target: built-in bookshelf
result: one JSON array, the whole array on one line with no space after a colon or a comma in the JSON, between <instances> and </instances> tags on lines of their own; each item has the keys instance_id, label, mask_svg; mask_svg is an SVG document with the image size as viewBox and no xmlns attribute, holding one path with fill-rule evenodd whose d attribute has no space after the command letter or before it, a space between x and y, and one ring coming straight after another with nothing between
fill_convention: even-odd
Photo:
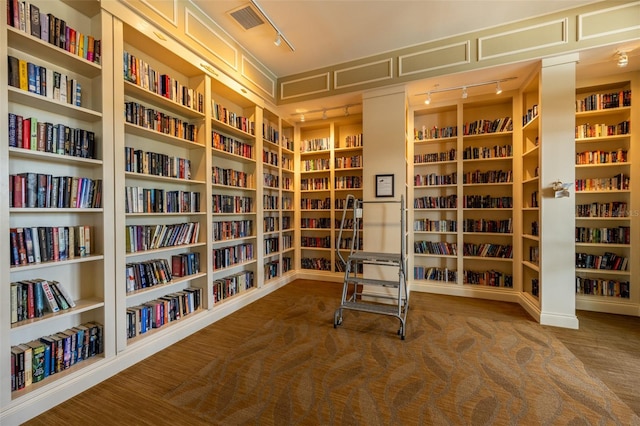
<instances>
[{"instance_id":1,"label":"built-in bookshelf","mask_svg":"<svg viewBox=\"0 0 640 426\"><path fill-rule=\"evenodd\" d=\"M125 113L116 118L114 145L116 186L121 189L115 196L115 230L116 273L117 317L124 325L117 330L117 343L119 351L138 344L153 335L157 336L176 324L205 311L212 298L208 294L207 273L209 222L207 215L209 201L207 197L210 170L206 156L209 139L206 134L205 117L205 75L203 71L127 23L115 20L115 52L116 70L123 70L115 76L115 108ZM232 151L238 148L230 141L216 141Z\"/></svg>"},{"instance_id":2,"label":"built-in bookshelf","mask_svg":"<svg viewBox=\"0 0 640 426\"><path fill-rule=\"evenodd\" d=\"M279 179L278 169L271 164L278 161L269 146L269 139L263 140L263 131L257 116L257 109L255 103L230 89L220 82L212 79L211 95L211 133L212 149L211 153L212 191L213 207L211 221L242 221L251 229L240 236L212 242L212 278L213 282L212 305L216 306L229 300L235 296L257 287L258 271L258 259L265 253L258 253L264 244L257 240L263 228L262 219L277 218L278 205L259 199L260 194L264 198L274 195L268 188L275 188ZM229 139L238 148L232 151L223 147L216 148L217 133ZM268 125L267 133L272 133L273 129ZM258 214L262 206L263 214Z\"/></svg>"},{"instance_id":3,"label":"built-in bookshelf","mask_svg":"<svg viewBox=\"0 0 640 426\"><path fill-rule=\"evenodd\" d=\"M281 175L284 183L286 181L286 188L284 184L281 193L281 219L280 223L281 231L281 257L280 270L282 275L290 274L294 271L296 266L295 257L295 250L296 246L294 243L296 205L295 204L296 197L295 176L295 153L294 140L295 134L293 125L281 119L280 148L281 158Z\"/></svg>"},{"instance_id":4,"label":"built-in bookshelf","mask_svg":"<svg viewBox=\"0 0 640 426\"><path fill-rule=\"evenodd\" d=\"M482 286L484 292L497 288L510 290L513 285L513 101L509 95L496 98L483 97L473 101L436 105L415 110L413 116L413 135L410 152L413 160L410 165L412 207L410 219L413 230L411 242L413 273L413 284L427 288L439 288L456 294L460 291L472 292L476 287Z\"/></svg>"},{"instance_id":5,"label":"built-in bookshelf","mask_svg":"<svg viewBox=\"0 0 640 426\"><path fill-rule=\"evenodd\" d=\"M576 154L575 187L576 227L575 231L576 269L576 304L578 309L583 309L625 314L636 312L640 298L633 259L638 234L632 234L635 220L636 202L631 192L635 178L633 160L635 154L634 147L632 88L632 78L615 81L603 81L596 84L578 88L576 94Z\"/></svg>"},{"instance_id":6,"label":"built-in bookshelf","mask_svg":"<svg viewBox=\"0 0 640 426\"><path fill-rule=\"evenodd\" d=\"M300 235L301 269L319 270L325 272L341 272L342 268L335 253L337 238L343 211L344 201L349 193L361 198L363 189L362 175L363 163L363 142L361 118L351 117L344 120L326 121L301 124L299 129L300 211L299 227ZM347 230L348 235L344 234L341 250L348 251L347 239L351 233ZM362 234L356 247L362 249ZM352 220L350 212L348 218Z\"/></svg>"},{"instance_id":7,"label":"built-in bookshelf","mask_svg":"<svg viewBox=\"0 0 640 426\"><path fill-rule=\"evenodd\" d=\"M86 7L76 2L9 2L0 40L8 65L0 86L3 96L0 111L6 137L0 150L3 190L0 229L6 242L0 251L5 264L2 268L0 343L1 359L0 399L2 407L26 403L34 397L74 381L89 369L107 361L116 354L113 314L115 303L112 283L115 278L113 263L113 157L111 134L113 107L109 95L113 65L111 57L102 57L101 52L111 50L111 27L98 5ZM65 37L59 37L61 24L65 29ZM16 6L23 6L23 13L13 11Z\"/></svg>"},{"instance_id":8,"label":"built-in bookshelf","mask_svg":"<svg viewBox=\"0 0 640 426\"><path fill-rule=\"evenodd\" d=\"M540 269L540 241L541 229L540 200L542 188L540 181L542 135L540 125L541 104L539 86L539 73L534 73L521 91L522 119L521 140L522 144L521 171L522 176L521 193L521 219L522 229L520 230L522 251L521 256L522 292L535 307L540 307L540 293L542 289Z\"/></svg>"}]
</instances>

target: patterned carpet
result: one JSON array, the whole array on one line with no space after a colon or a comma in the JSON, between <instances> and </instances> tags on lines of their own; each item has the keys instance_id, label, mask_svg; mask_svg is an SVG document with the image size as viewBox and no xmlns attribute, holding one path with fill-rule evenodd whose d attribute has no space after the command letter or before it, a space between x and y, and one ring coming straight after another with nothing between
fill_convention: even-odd
<instances>
[{"instance_id":1,"label":"patterned carpet","mask_svg":"<svg viewBox=\"0 0 640 426\"><path fill-rule=\"evenodd\" d=\"M405 342L397 336L398 320L384 316L345 311L343 325L333 329L333 314L338 302L335 298L308 295L298 298L295 306L280 304L277 309L262 310L271 316L243 316L241 310L222 321L252 321L243 343L221 351L203 368L163 397L171 404L193 410L207 423L225 425L257 424L300 425L358 424L372 425L640 425L640 418L598 379L589 375L580 361L558 340L534 322L525 320L499 321L422 310L412 298Z\"/></svg>"}]
</instances>

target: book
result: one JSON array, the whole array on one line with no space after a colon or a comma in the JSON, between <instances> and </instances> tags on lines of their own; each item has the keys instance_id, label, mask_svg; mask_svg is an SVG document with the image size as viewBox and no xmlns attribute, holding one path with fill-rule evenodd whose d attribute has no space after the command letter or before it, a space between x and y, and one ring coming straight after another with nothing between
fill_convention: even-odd
<instances>
[{"instance_id":1,"label":"book","mask_svg":"<svg viewBox=\"0 0 640 426\"><path fill-rule=\"evenodd\" d=\"M20 88L20 63L18 58L12 56L8 56L8 84L13 87Z\"/></svg>"},{"instance_id":2,"label":"book","mask_svg":"<svg viewBox=\"0 0 640 426\"><path fill-rule=\"evenodd\" d=\"M26 387L31 385L33 381L33 363L32 348L25 344L20 344L19 347L23 350L24 354L24 386Z\"/></svg>"},{"instance_id":3,"label":"book","mask_svg":"<svg viewBox=\"0 0 640 426\"><path fill-rule=\"evenodd\" d=\"M40 38L41 36L40 11L38 7L34 4L30 4L30 34L35 37Z\"/></svg>"},{"instance_id":4,"label":"book","mask_svg":"<svg viewBox=\"0 0 640 426\"><path fill-rule=\"evenodd\" d=\"M55 281L50 281L49 283L49 287L50 287L56 301L61 310L65 310L70 308L70 305L69 305L57 286L57 282Z\"/></svg>"},{"instance_id":5,"label":"book","mask_svg":"<svg viewBox=\"0 0 640 426\"><path fill-rule=\"evenodd\" d=\"M28 70L28 66L26 61L19 59L18 65L19 69L19 88L26 91L29 89Z\"/></svg>"},{"instance_id":6,"label":"book","mask_svg":"<svg viewBox=\"0 0 640 426\"><path fill-rule=\"evenodd\" d=\"M76 305L75 301L74 300L71 296L68 290L60 283L56 281L53 282L53 283L67 303L70 307L75 307Z\"/></svg>"},{"instance_id":7,"label":"book","mask_svg":"<svg viewBox=\"0 0 640 426\"><path fill-rule=\"evenodd\" d=\"M42 288L45 300L49 308L49 311L53 313L58 312L60 309L59 305L56 299L48 281L44 280L40 281L41 288Z\"/></svg>"},{"instance_id":8,"label":"book","mask_svg":"<svg viewBox=\"0 0 640 426\"><path fill-rule=\"evenodd\" d=\"M14 390L19 390L25 388L25 367L24 348L20 347L19 345L11 346L11 351L12 357L14 361L13 367L15 379L12 388Z\"/></svg>"},{"instance_id":9,"label":"book","mask_svg":"<svg viewBox=\"0 0 640 426\"><path fill-rule=\"evenodd\" d=\"M36 383L39 382L45 378L45 346L42 342L38 340L34 340L27 343L26 345L31 348L32 364L32 383Z\"/></svg>"},{"instance_id":10,"label":"book","mask_svg":"<svg viewBox=\"0 0 640 426\"><path fill-rule=\"evenodd\" d=\"M40 15L40 24L41 32L40 36L41 40L46 41L44 42L49 42L49 15L45 13L41 12Z\"/></svg>"}]
</instances>

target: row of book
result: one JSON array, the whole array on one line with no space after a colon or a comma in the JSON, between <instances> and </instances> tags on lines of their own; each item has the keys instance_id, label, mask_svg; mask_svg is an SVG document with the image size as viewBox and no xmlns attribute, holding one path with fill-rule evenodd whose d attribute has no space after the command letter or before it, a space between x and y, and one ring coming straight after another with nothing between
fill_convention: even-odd
<instances>
[{"instance_id":1,"label":"row of book","mask_svg":"<svg viewBox=\"0 0 640 426\"><path fill-rule=\"evenodd\" d=\"M289 172L293 173L294 167L294 161L292 157L283 155L282 158L282 169Z\"/></svg>"},{"instance_id":2,"label":"row of book","mask_svg":"<svg viewBox=\"0 0 640 426\"><path fill-rule=\"evenodd\" d=\"M218 194L212 194L213 213L249 213L253 212L254 201L252 197L230 195Z\"/></svg>"},{"instance_id":3,"label":"row of book","mask_svg":"<svg viewBox=\"0 0 640 426\"><path fill-rule=\"evenodd\" d=\"M282 180L282 184L281 188L285 190L293 191L294 187L293 186L293 178L292 178L288 176L283 176Z\"/></svg>"},{"instance_id":4,"label":"row of book","mask_svg":"<svg viewBox=\"0 0 640 426\"><path fill-rule=\"evenodd\" d=\"M101 63L101 41L93 36L80 32L72 27L64 20L42 10L36 5L27 1L13 0L7 0L7 24L21 31L75 55L97 64Z\"/></svg>"},{"instance_id":5,"label":"row of book","mask_svg":"<svg viewBox=\"0 0 640 426\"><path fill-rule=\"evenodd\" d=\"M336 211L337 210L343 210L345 206L345 202L347 206L347 208L352 209L353 207L353 199L349 199L349 202L347 203L345 198L336 198L334 203ZM326 202L324 203L328 206L325 208L330 209L331 202L329 198L325 198Z\"/></svg>"},{"instance_id":6,"label":"row of book","mask_svg":"<svg viewBox=\"0 0 640 426\"><path fill-rule=\"evenodd\" d=\"M414 220L414 224L413 231L430 232L457 232L457 220L448 220L444 219L438 220L422 219Z\"/></svg>"},{"instance_id":7,"label":"row of book","mask_svg":"<svg viewBox=\"0 0 640 426\"><path fill-rule=\"evenodd\" d=\"M418 197L414 198L414 208L419 209L445 209L443 208L453 209L457 208L457 195L453 194L446 196L432 196Z\"/></svg>"},{"instance_id":8,"label":"row of book","mask_svg":"<svg viewBox=\"0 0 640 426\"><path fill-rule=\"evenodd\" d=\"M359 168L363 167L363 155L355 155L348 157L335 157L335 168L338 169Z\"/></svg>"},{"instance_id":9,"label":"row of book","mask_svg":"<svg viewBox=\"0 0 640 426\"><path fill-rule=\"evenodd\" d=\"M53 261L62 261L79 257L85 257L92 254L91 238L91 227L87 225L52 227L24 227L10 228L10 251L11 255L10 264L14 267Z\"/></svg>"},{"instance_id":10,"label":"row of book","mask_svg":"<svg viewBox=\"0 0 640 426\"><path fill-rule=\"evenodd\" d=\"M628 217L629 215L628 204L623 201L614 201L610 202L600 203L596 202L585 204L576 204L576 218L592 217L597 218L605 218L610 217L614 218L621 217Z\"/></svg>"},{"instance_id":11,"label":"row of book","mask_svg":"<svg viewBox=\"0 0 640 426\"><path fill-rule=\"evenodd\" d=\"M137 262L127 263L126 268L127 281L126 286L127 293L159 285L170 283L174 277L183 277L199 273L200 269L200 256L198 252L189 252L171 256L171 266L166 258L154 259L141 262Z\"/></svg>"},{"instance_id":12,"label":"row of book","mask_svg":"<svg viewBox=\"0 0 640 426\"><path fill-rule=\"evenodd\" d=\"M270 238L265 238L263 243L264 249L264 255L270 255L270 254L279 252L279 237L268 237Z\"/></svg>"},{"instance_id":13,"label":"row of book","mask_svg":"<svg viewBox=\"0 0 640 426\"><path fill-rule=\"evenodd\" d=\"M280 228L279 223L280 222L279 217L265 216L263 219L263 232L274 232L279 231Z\"/></svg>"},{"instance_id":14,"label":"row of book","mask_svg":"<svg viewBox=\"0 0 640 426\"><path fill-rule=\"evenodd\" d=\"M625 190L629 190L630 177L622 173L609 178L593 178L575 179L575 191L604 191Z\"/></svg>"},{"instance_id":15,"label":"row of book","mask_svg":"<svg viewBox=\"0 0 640 426\"><path fill-rule=\"evenodd\" d=\"M575 227L575 242L586 243L613 244L630 244L630 226L619 226L614 228L601 227L599 228L579 227Z\"/></svg>"},{"instance_id":16,"label":"row of book","mask_svg":"<svg viewBox=\"0 0 640 426\"><path fill-rule=\"evenodd\" d=\"M331 260L326 258L315 258L303 257L301 260L301 268L306 269L324 271L331 271L332 269ZM336 271L340 271L337 268Z\"/></svg>"},{"instance_id":17,"label":"row of book","mask_svg":"<svg viewBox=\"0 0 640 426\"><path fill-rule=\"evenodd\" d=\"M279 276L279 267L280 263L277 259L268 262L264 264L264 277L265 281Z\"/></svg>"},{"instance_id":18,"label":"row of book","mask_svg":"<svg viewBox=\"0 0 640 426\"><path fill-rule=\"evenodd\" d=\"M125 213L195 213L200 212L200 193L192 191L184 191L178 190L170 191L159 188L147 188L126 186L125 189Z\"/></svg>"},{"instance_id":19,"label":"row of book","mask_svg":"<svg viewBox=\"0 0 640 426\"><path fill-rule=\"evenodd\" d=\"M170 177L187 180L191 179L191 160L186 158L182 158L154 152L146 152L143 150L130 147L125 147L125 172L131 172L159 176Z\"/></svg>"},{"instance_id":20,"label":"row of book","mask_svg":"<svg viewBox=\"0 0 640 426\"><path fill-rule=\"evenodd\" d=\"M215 184L235 187L244 188L253 188L254 177L253 174L238 170L227 169L216 166L212 167L212 183Z\"/></svg>"},{"instance_id":21,"label":"row of book","mask_svg":"<svg viewBox=\"0 0 640 426\"><path fill-rule=\"evenodd\" d=\"M449 185L453 185L457 184L457 172L453 172L445 175L439 175L435 173L432 173L424 175L416 174L414 178L414 186L432 186Z\"/></svg>"},{"instance_id":22,"label":"row of book","mask_svg":"<svg viewBox=\"0 0 640 426\"><path fill-rule=\"evenodd\" d=\"M254 158L253 150L254 150L252 145L243 141L221 134L215 131L212 131L212 147L215 149L250 159Z\"/></svg>"},{"instance_id":23,"label":"row of book","mask_svg":"<svg viewBox=\"0 0 640 426\"><path fill-rule=\"evenodd\" d=\"M415 266L414 269L414 280L426 280L444 282L453 283L457 283L457 271L446 268Z\"/></svg>"},{"instance_id":24,"label":"row of book","mask_svg":"<svg viewBox=\"0 0 640 426\"><path fill-rule=\"evenodd\" d=\"M530 195L530 204L526 207L535 208L539 207L539 191L535 190L537 191L532 191Z\"/></svg>"},{"instance_id":25,"label":"row of book","mask_svg":"<svg viewBox=\"0 0 640 426\"><path fill-rule=\"evenodd\" d=\"M11 346L11 390L14 391L23 389L35 383L40 382L48 377L66 370L78 363L103 353L103 324L96 322L87 322L76 326L23 344Z\"/></svg>"},{"instance_id":26,"label":"row of book","mask_svg":"<svg viewBox=\"0 0 640 426\"><path fill-rule=\"evenodd\" d=\"M286 149L290 151L293 151L294 149L294 140L283 135L282 137L281 146Z\"/></svg>"},{"instance_id":27,"label":"row of book","mask_svg":"<svg viewBox=\"0 0 640 426\"><path fill-rule=\"evenodd\" d=\"M201 307L202 299L202 289L195 287L188 287L180 291L168 294L140 305L127 308L127 338L132 338L180 319L196 311Z\"/></svg>"},{"instance_id":28,"label":"row of book","mask_svg":"<svg viewBox=\"0 0 640 426\"><path fill-rule=\"evenodd\" d=\"M424 124L420 130L414 128L414 139L419 141L426 140L446 138L456 137L458 132L457 131L457 126L446 126L439 128L435 126L428 130Z\"/></svg>"},{"instance_id":29,"label":"row of book","mask_svg":"<svg viewBox=\"0 0 640 426\"><path fill-rule=\"evenodd\" d=\"M575 255L575 265L577 269L592 269L609 270L626 271L628 266L628 258L612 252L606 252L600 255L596 254L577 252Z\"/></svg>"},{"instance_id":30,"label":"row of book","mask_svg":"<svg viewBox=\"0 0 640 426\"><path fill-rule=\"evenodd\" d=\"M540 250L539 246L533 246L529 247L529 256L528 261L536 265L539 265L540 259Z\"/></svg>"},{"instance_id":31,"label":"row of book","mask_svg":"<svg viewBox=\"0 0 640 426\"><path fill-rule=\"evenodd\" d=\"M630 281L625 281L611 280L595 278L576 277L576 294L596 295L601 296L625 298L630 298Z\"/></svg>"},{"instance_id":32,"label":"row of book","mask_svg":"<svg viewBox=\"0 0 640 426\"><path fill-rule=\"evenodd\" d=\"M465 270L463 273L463 283L467 284L500 287L513 288L513 276L502 272L493 270L485 271L475 271Z\"/></svg>"},{"instance_id":33,"label":"row of book","mask_svg":"<svg viewBox=\"0 0 640 426\"><path fill-rule=\"evenodd\" d=\"M254 243L246 243L237 245L213 249L213 269L217 270L233 266L234 265L250 261L255 258L254 247Z\"/></svg>"},{"instance_id":34,"label":"row of book","mask_svg":"<svg viewBox=\"0 0 640 426\"><path fill-rule=\"evenodd\" d=\"M589 164L599 164L622 163L626 163L628 160L627 150L620 148L613 151L598 150L581 152L576 154L576 165Z\"/></svg>"},{"instance_id":35,"label":"row of book","mask_svg":"<svg viewBox=\"0 0 640 426\"><path fill-rule=\"evenodd\" d=\"M345 144L344 148L349 148L362 147L363 145L363 134L361 133L359 134L353 135L349 135L345 137Z\"/></svg>"},{"instance_id":36,"label":"row of book","mask_svg":"<svg viewBox=\"0 0 640 426\"><path fill-rule=\"evenodd\" d=\"M157 249L165 247L170 247L197 243L199 240L200 222L188 222L186 223L147 225L130 225L126 226L126 249L128 253L133 253L137 252Z\"/></svg>"},{"instance_id":37,"label":"row of book","mask_svg":"<svg viewBox=\"0 0 640 426\"><path fill-rule=\"evenodd\" d=\"M263 173L263 183L265 187L274 188L279 188L279 184L280 180L279 176L271 173L267 172Z\"/></svg>"},{"instance_id":38,"label":"row of book","mask_svg":"<svg viewBox=\"0 0 640 426\"><path fill-rule=\"evenodd\" d=\"M530 107L532 108L528 108L526 114L523 115L522 122L523 127L525 126L535 118L538 116L538 106L539 105L535 104Z\"/></svg>"},{"instance_id":39,"label":"row of book","mask_svg":"<svg viewBox=\"0 0 640 426\"><path fill-rule=\"evenodd\" d=\"M342 261L338 260L335 263L335 272L339 272L341 273L345 272L345 265ZM353 271L359 274L363 274L364 269L364 265L362 263L358 262L355 266L356 267L352 266L351 271ZM330 271L330 268L325 270ZM314 269L312 268L306 268L309 269ZM312 259L315 260L317 259Z\"/></svg>"},{"instance_id":40,"label":"row of book","mask_svg":"<svg viewBox=\"0 0 640 426\"><path fill-rule=\"evenodd\" d=\"M302 198L300 202L300 208L303 210L331 210L331 198L319 199ZM338 207L336 204L336 208L341 208L343 207ZM338 199L335 200L338 202Z\"/></svg>"},{"instance_id":41,"label":"row of book","mask_svg":"<svg viewBox=\"0 0 640 426\"><path fill-rule=\"evenodd\" d=\"M262 160L264 164L270 165L276 167L278 166L279 162L279 155L277 152L273 152L267 149L263 149Z\"/></svg>"},{"instance_id":42,"label":"row of book","mask_svg":"<svg viewBox=\"0 0 640 426\"><path fill-rule=\"evenodd\" d=\"M63 103L70 104L78 107L82 106L82 84L76 79L72 79L67 75L49 68L17 58L12 56L8 56L8 84L13 87Z\"/></svg>"},{"instance_id":43,"label":"row of book","mask_svg":"<svg viewBox=\"0 0 640 426\"><path fill-rule=\"evenodd\" d=\"M326 158L314 158L316 159L300 160L301 171L315 171L330 170L330 160Z\"/></svg>"},{"instance_id":44,"label":"row of book","mask_svg":"<svg viewBox=\"0 0 640 426\"><path fill-rule=\"evenodd\" d=\"M44 317L46 313L53 313L63 310L67 310L77 305L67 290L62 284L56 281L49 281L42 279L34 279L32 280L25 280L11 283L10 288L11 324L31 319Z\"/></svg>"},{"instance_id":45,"label":"row of book","mask_svg":"<svg viewBox=\"0 0 640 426\"><path fill-rule=\"evenodd\" d=\"M355 240L350 237L346 237L339 240L338 241L336 237L336 247L340 249L349 250L351 250L352 246L352 244L354 244L353 246L354 250L360 250L363 246L363 238L359 238Z\"/></svg>"},{"instance_id":46,"label":"row of book","mask_svg":"<svg viewBox=\"0 0 640 426\"><path fill-rule=\"evenodd\" d=\"M9 113L8 136L9 147L22 148L28 150L38 151L83 158L96 159L96 137L93 131L69 127L65 125L40 121L35 117L26 118L18 114Z\"/></svg>"},{"instance_id":47,"label":"row of book","mask_svg":"<svg viewBox=\"0 0 640 426\"><path fill-rule=\"evenodd\" d=\"M450 150L437 153L433 153L417 154L414 155L414 164L435 163L440 162L455 161L457 158L457 150L454 148L450 149Z\"/></svg>"},{"instance_id":48,"label":"row of book","mask_svg":"<svg viewBox=\"0 0 640 426\"><path fill-rule=\"evenodd\" d=\"M513 256L513 248L511 245L507 245L488 243L474 244L476 243L463 243L463 256L485 257L500 258L511 259Z\"/></svg>"},{"instance_id":49,"label":"row of book","mask_svg":"<svg viewBox=\"0 0 640 426\"><path fill-rule=\"evenodd\" d=\"M492 120L482 119L463 124L463 135L472 135L493 133L513 131L513 125L511 117L504 117L502 118Z\"/></svg>"},{"instance_id":50,"label":"row of book","mask_svg":"<svg viewBox=\"0 0 640 426\"><path fill-rule=\"evenodd\" d=\"M357 189L362 188L362 176L336 176L335 179L335 189Z\"/></svg>"},{"instance_id":51,"label":"row of book","mask_svg":"<svg viewBox=\"0 0 640 426\"><path fill-rule=\"evenodd\" d=\"M161 133L169 135L192 142L196 142L198 137L198 126L187 122L180 118L169 115L165 113L143 105L136 102L125 102L125 118L126 122L132 124Z\"/></svg>"},{"instance_id":52,"label":"row of book","mask_svg":"<svg viewBox=\"0 0 640 426\"><path fill-rule=\"evenodd\" d=\"M615 108L626 107L631 106L631 90L623 90L609 93L599 93L590 95L582 99L576 100L576 112L590 111Z\"/></svg>"},{"instance_id":53,"label":"row of book","mask_svg":"<svg viewBox=\"0 0 640 426\"><path fill-rule=\"evenodd\" d=\"M463 184L473 184L496 183L513 183L513 175L511 170L491 170L482 172L478 170L474 171L463 174Z\"/></svg>"},{"instance_id":54,"label":"row of book","mask_svg":"<svg viewBox=\"0 0 640 426\"><path fill-rule=\"evenodd\" d=\"M213 241L221 241L248 237L253 235L253 220L238 220L236 221L214 221L212 224L212 231ZM265 224L265 232L270 232L266 226L267 222L269 222L275 218L266 217L264 218Z\"/></svg>"},{"instance_id":55,"label":"row of book","mask_svg":"<svg viewBox=\"0 0 640 426\"><path fill-rule=\"evenodd\" d=\"M293 236L290 234L283 234L282 237L282 249L284 250L289 249L293 247Z\"/></svg>"},{"instance_id":56,"label":"row of book","mask_svg":"<svg viewBox=\"0 0 640 426\"><path fill-rule=\"evenodd\" d=\"M283 216L282 219L282 230L290 230L291 228L292 219L291 216Z\"/></svg>"},{"instance_id":57,"label":"row of book","mask_svg":"<svg viewBox=\"0 0 640 426\"><path fill-rule=\"evenodd\" d=\"M308 152L325 151L330 149L330 142L329 138L316 138L314 139L310 139L304 140L300 142L300 152L304 153Z\"/></svg>"},{"instance_id":58,"label":"row of book","mask_svg":"<svg viewBox=\"0 0 640 426\"><path fill-rule=\"evenodd\" d=\"M414 241L414 253L419 254L451 255L457 255L457 244L455 243L440 242L424 241Z\"/></svg>"},{"instance_id":59,"label":"row of book","mask_svg":"<svg viewBox=\"0 0 640 426\"><path fill-rule=\"evenodd\" d=\"M575 127L575 139L602 137L620 135L628 135L630 131L630 121L626 120L615 125L599 124L583 124Z\"/></svg>"},{"instance_id":60,"label":"row of book","mask_svg":"<svg viewBox=\"0 0 640 426\"><path fill-rule=\"evenodd\" d=\"M136 57L125 50L123 56L123 71L124 79L144 89L157 94L196 111L204 113L204 94L180 83L178 80L166 74L162 74L154 69L144 60Z\"/></svg>"},{"instance_id":61,"label":"row of book","mask_svg":"<svg viewBox=\"0 0 640 426\"><path fill-rule=\"evenodd\" d=\"M266 194L264 195L263 196L263 209L266 210L277 210L279 205L279 197L276 195L270 195Z\"/></svg>"},{"instance_id":62,"label":"row of book","mask_svg":"<svg viewBox=\"0 0 640 426\"><path fill-rule=\"evenodd\" d=\"M507 145L499 146L498 145L491 147L466 147L463 152L463 160L481 159L502 158L511 158L513 155L513 150L512 145Z\"/></svg>"},{"instance_id":63,"label":"row of book","mask_svg":"<svg viewBox=\"0 0 640 426\"><path fill-rule=\"evenodd\" d=\"M467 219L463 220L463 232L476 232L483 233L481 232L494 233L512 233L512 219L511 218L507 219L499 220L475 219Z\"/></svg>"},{"instance_id":64,"label":"row of book","mask_svg":"<svg viewBox=\"0 0 640 426\"><path fill-rule=\"evenodd\" d=\"M102 208L102 180L79 177L60 176L56 177L46 174L30 172L13 175L9 175L9 193L10 207L17 208Z\"/></svg>"},{"instance_id":65,"label":"row of book","mask_svg":"<svg viewBox=\"0 0 640 426\"><path fill-rule=\"evenodd\" d=\"M352 230L354 227L354 219L345 217L344 222L343 224L341 217L340 219L336 218L334 226L334 228L338 229L342 228L346 230ZM359 219L358 224L358 229L362 230L363 228L363 221Z\"/></svg>"},{"instance_id":66,"label":"row of book","mask_svg":"<svg viewBox=\"0 0 640 426\"><path fill-rule=\"evenodd\" d=\"M320 177L318 178L307 178L301 179L300 184L301 190L326 190L330 189L330 178L326 177Z\"/></svg>"},{"instance_id":67,"label":"row of book","mask_svg":"<svg viewBox=\"0 0 640 426\"><path fill-rule=\"evenodd\" d=\"M490 195L483 196L479 195L468 195L463 198L463 208L513 208L513 198L508 196L498 197L494 197Z\"/></svg>"},{"instance_id":68,"label":"row of book","mask_svg":"<svg viewBox=\"0 0 640 426\"><path fill-rule=\"evenodd\" d=\"M326 229L331 228L332 224L330 218L307 218L303 217L301 220L301 228L306 229L306 228L315 229L321 228Z\"/></svg>"},{"instance_id":69,"label":"row of book","mask_svg":"<svg viewBox=\"0 0 640 426\"><path fill-rule=\"evenodd\" d=\"M255 122L249 118L236 113L217 103L212 99L212 104L213 118L228 125L251 135L255 135Z\"/></svg>"},{"instance_id":70,"label":"row of book","mask_svg":"<svg viewBox=\"0 0 640 426\"><path fill-rule=\"evenodd\" d=\"M273 126L267 120L263 120L262 131L263 139L275 144L278 144L280 140L280 134L278 128Z\"/></svg>"},{"instance_id":71,"label":"row of book","mask_svg":"<svg viewBox=\"0 0 640 426\"><path fill-rule=\"evenodd\" d=\"M328 236L324 237L319 237L301 236L301 247L320 248L331 248L331 237Z\"/></svg>"},{"instance_id":72,"label":"row of book","mask_svg":"<svg viewBox=\"0 0 640 426\"><path fill-rule=\"evenodd\" d=\"M254 279L254 273L251 271L242 271L242 272L218 279L213 282L213 302L214 304L222 301L232 296L243 292L255 286Z\"/></svg>"}]
</instances>

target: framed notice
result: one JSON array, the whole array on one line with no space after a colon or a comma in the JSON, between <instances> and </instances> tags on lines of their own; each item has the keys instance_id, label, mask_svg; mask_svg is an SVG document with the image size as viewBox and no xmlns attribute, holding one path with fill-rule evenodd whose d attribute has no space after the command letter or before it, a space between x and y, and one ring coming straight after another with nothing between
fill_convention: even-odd
<instances>
[{"instance_id":1,"label":"framed notice","mask_svg":"<svg viewBox=\"0 0 640 426\"><path fill-rule=\"evenodd\" d=\"M394 174L380 174L376 176L376 197L394 197Z\"/></svg>"}]
</instances>

